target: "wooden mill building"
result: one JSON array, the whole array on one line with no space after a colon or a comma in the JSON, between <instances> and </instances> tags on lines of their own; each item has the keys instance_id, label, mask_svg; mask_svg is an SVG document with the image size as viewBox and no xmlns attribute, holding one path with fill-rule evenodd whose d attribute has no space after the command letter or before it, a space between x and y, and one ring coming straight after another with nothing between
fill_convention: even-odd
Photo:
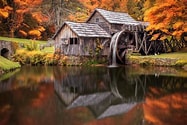
<instances>
[{"instance_id":1,"label":"wooden mill building","mask_svg":"<svg viewBox=\"0 0 187 125\"><path fill-rule=\"evenodd\" d=\"M109 34L97 24L85 23L66 22L64 22L64 24L62 26L55 35L54 37L55 41L55 48L59 48L62 54L76 56L87 56L91 53L92 49L94 53L94 48L96 48L96 44L98 40L101 44L102 44L110 41L111 35ZM103 50L103 55L107 55L107 48Z\"/></svg>"},{"instance_id":2,"label":"wooden mill building","mask_svg":"<svg viewBox=\"0 0 187 125\"><path fill-rule=\"evenodd\" d=\"M92 23L97 24L110 34L112 35L117 32L121 31L123 29L123 25L135 25L139 24L139 22L135 20L127 13L116 12L104 10L102 9L95 9L95 10L88 19L87 22L88 23Z\"/></svg>"},{"instance_id":3,"label":"wooden mill building","mask_svg":"<svg viewBox=\"0 0 187 125\"><path fill-rule=\"evenodd\" d=\"M82 23L70 22L64 22L64 23L61 27L56 33L53 38L55 41L55 48L56 50L60 50L61 53L68 56L89 56L90 54L94 54L95 51L99 44L102 49L101 54L99 55L108 56L109 56L110 52L110 44L112 40L113 40L120 44L118 48L120 49L118 55L119 58L120 53L122 54L124 50L128 48L136 50L143 48L142 39L144 37L139 38L138 33L144 31L144 30L146 26L144 23L134 20L129 14L125 13L109 11L101 9L95 9L93 13L91 15L86 22ZM121 40L124 43L120 43ZM119 35L115 35L113 34L118 34ZM130 44L130 46L127 45Z\"/></svg>"}]
</instances>

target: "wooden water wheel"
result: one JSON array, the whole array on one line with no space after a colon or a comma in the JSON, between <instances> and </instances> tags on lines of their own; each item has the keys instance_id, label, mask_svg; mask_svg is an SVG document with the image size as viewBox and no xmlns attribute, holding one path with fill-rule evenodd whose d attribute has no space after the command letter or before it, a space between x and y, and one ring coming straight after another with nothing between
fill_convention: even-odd
<instances>
[{"instance_id":1,"label":"wooden water wheel","mask_svg":"<svg viewBox=\"0 0 187 125\"><path fill-rule=\"evenodd\" d=\"M131 32L123 32L121 35L121 36L118 41L117 52L117 58L119 61L117 62L124 64L125 64L125 56L128 52L129 54L129 50L134 50L135 46L135 37L133 33Z\"/></svg>"},{"instance_id":2,"label":"wooden water wheel","mask_svg":"<svg viewBox=\"0 0 187 125\"><path fill-rule=\"evenodd\" d=\"M128 52L128 50L134 50L135 46L135 37L133 33L131 32L123 31L119 31L121 32L117 32L112 38L110 48L110 62L112 63L125 64L125 56Z\"/></svg>"}]
</instances>

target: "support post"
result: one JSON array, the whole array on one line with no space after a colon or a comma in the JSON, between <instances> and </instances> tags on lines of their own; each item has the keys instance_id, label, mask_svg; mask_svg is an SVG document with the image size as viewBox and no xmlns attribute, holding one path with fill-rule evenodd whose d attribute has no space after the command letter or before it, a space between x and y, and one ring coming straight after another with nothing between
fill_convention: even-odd
<instances>
[{"instance_id":1,"label":"support post","mask_svg":"<svg viewBox=\"0 0 187 125\"><path fill-rule=\"evenodd\" d=\"M135 36L135 40L136 44L135 47L135 51L139 50L138 49L138 35L137 31L134 32Z\"/></svg>"}]
</instances>

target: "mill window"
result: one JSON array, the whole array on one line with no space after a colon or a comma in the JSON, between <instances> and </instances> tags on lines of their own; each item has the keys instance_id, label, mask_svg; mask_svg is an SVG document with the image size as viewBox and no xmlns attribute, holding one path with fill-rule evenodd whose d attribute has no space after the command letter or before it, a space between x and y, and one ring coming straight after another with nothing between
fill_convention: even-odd
<instances>
[{"instance_id":1,"label":"mill window","mask_svg":"<svg viewBox=\"0 0 187 125\"><path fill-rule=\"evenodd\" d=\"M96 18L96 22L99 22L99 18Z\"/></svg>"},{"instance_id":2,"label":"mill window","mask_svg":"<svg viewBox=\"0 0 187 125\"><path fill-rule=\"evenodd\" d=\"M74 44L78 44L78 38L70 38L70 45Z\"/></svg>"}]
</instances>

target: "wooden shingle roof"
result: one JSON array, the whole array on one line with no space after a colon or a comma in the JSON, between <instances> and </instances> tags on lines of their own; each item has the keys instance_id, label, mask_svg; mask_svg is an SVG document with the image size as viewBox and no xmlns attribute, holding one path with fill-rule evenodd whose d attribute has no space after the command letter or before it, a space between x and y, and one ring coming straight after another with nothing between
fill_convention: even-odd
<instances>
[{"instance_id":1,"label":"wooden shingle roof","mask_svg":"<svg viewBox=\"0 0 187 125\"><path fill-rule=\"evenodd\" d=\"M98 7L92 14L87 21L88 22L96 12L100 13L106 21L107 21L112 24L125 24L134 25L138 25L139 23L139 22L132 18L128 13L116 12L106 10L102 9L98 9Z\"/></svg>"},{"instance_id":2,"label":"wooden shingle roof","mask_svg":"<svg viewBox=\"0 0 187 125\"><path fill-rule=\"evenodd\" d=\"M80 37L91 37L98 38L96 37L103 38L111 38L111 35L109 34L97 24L83 23L79 23L66 21L62 26L57 32L54 36L53 38L55 38L61 30L65 24L66 25L69 26L72 31Z\"/></svg>"}]
</instances>

